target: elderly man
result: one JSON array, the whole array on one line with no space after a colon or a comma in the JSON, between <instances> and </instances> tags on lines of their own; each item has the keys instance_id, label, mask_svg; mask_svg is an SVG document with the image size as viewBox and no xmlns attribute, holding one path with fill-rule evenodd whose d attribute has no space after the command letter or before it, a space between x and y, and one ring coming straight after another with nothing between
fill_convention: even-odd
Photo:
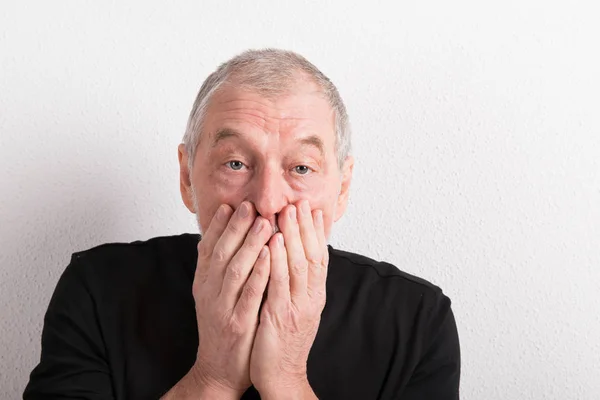
<instances>
[{"instance_id":1,"label":"elderly man","mask_svg":"<svg viewBox=\"0 0 600 400\"><path fill-rule=\"evenodd\" d=\"M345 212L353 169L348 118L342 99L329 79L303 57L291 52L270 49L245 52L222 65L205 80L194 104L183 141L179 147L180 187L184 204L196 217L202 236L187 234L127 244L108 244L75 254L58 284L47 311L43 333L41 361L32 372L24 399L318 399L458 399L460 362L458 338L449 300L437 286L402 272L389 264L332 248L326 244L333 224Z\"/></svg>"}]
</instances>

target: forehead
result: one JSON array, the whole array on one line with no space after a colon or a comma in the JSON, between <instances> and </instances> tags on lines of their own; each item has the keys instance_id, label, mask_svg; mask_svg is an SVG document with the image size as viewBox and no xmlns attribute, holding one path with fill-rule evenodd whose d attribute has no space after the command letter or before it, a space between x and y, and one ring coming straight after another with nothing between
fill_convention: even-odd
<instances>
[{"instance_id":1,"label":"forehead","mask_svg":"<svg viewBox=\"0 0 600 400\"><path fill-rule=\"evenodd\" d=\"M267 96L256 91L235 87L225 87L215 93L210 102L205 116L204 133L208 135L207 139L212 140L214 135L223 128L231 128L243 134L259 131L266 133L277 133L281 136L294 136L308 134L320 136L325 143L332 142L335 138L335 114L329 103L317 86L309 82L303 82L295 85L284 93L276 96Z\"/></svg>"}]
</instances>

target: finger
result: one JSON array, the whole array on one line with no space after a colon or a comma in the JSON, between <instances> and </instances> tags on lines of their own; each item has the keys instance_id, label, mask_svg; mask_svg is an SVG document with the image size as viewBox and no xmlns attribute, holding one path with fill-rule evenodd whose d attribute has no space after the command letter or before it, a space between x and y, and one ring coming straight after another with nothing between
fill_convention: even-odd
<instances>
[{"instance_id":1,"label":"finger","mask_svg":"<svg viewBox=\"0 0 600 400\"><path fill-rule=\"evenodd\" d=\"M319 246L323 251L324 257L327 262L323 263L327 266L329 257L329 252L323 217L323 210L315 210L312 212L313 224L316 233L318 242L319 242Z\"/></svg>"},{"instance_id":2,"label":"finger","mask_svg":"<svg viewBox=\"0 0 600 400\"><path fill-rule=\"evenodd\" d=\"M249 230L255 219L255 210L251 203L244 201L238 208L232 216L222 234L215 245L211 259L211 265L208 274L207 282L214 292L215 296L219 294L221 290L224 274L227 266L235 254L242 245Z\"/></svg>"},{"instance_id":3,"label":"finger","mask_svg":"<svg viewBox=\"0 0 600 400\"><path fill-rule=\"evenodd\" d=\"M308 266L299 229L297 218L297 211L295 205L290 205L284 211L282 216L280 216L281 221L280 226L285 242L285 249L287 253L287 262L289 270L290 292L292 300L298 298L306 297L307 291L307 274Z\"/></svg>"},{"instance_id":4,"label":"finger","mask_svg":"<svg viewBox=\"0 0 600 400\"><path fill-rule=\"evenodd\" d=\"M234 309L234 313L240 320L244 320L249 323L257 319L259 315L259 311L263 300L263 296L269 280L270 266L270 252L268 246L263 246L254 265L251 273L242 289L241 294Z\"/></svg>"},{"instance_id":5,"label":"finger","mask_svg":"<svg viewBox=\"0 0 600 400\"><path fill-rule=\"evenodd\" d=\"M328 267L329 256L325 234L324 228L323 215L321 210L315 210L312 214L313 224L320 252L320 257L317 262L311 264L308 275L308 295L312 298L322 298L326 292L326 282Z\"/></svg>"},{"instance_id":6,"label":"finger","mask_svg":"<svg viewBox=\"0 0 600 400\"><path fill-rule=\"evenodd\" d=\"M256 218L254 223L247 235L242 246L233 257L227 266L225 272L220 295L227 307L233 309L239 298L242 290L263 247L267 242L271 235L270 225L267 220L259 216Z\"/></svg>"},{"instance_id":7,"label":"finger","mask_svg":"<svg viewBox=\"0 0 600 400\"><path fill-rule=\"evenodd\" d=\"M314 218L310 208L309 202L307 200L303 200L299 203L298 212L298 219L300 235L304 251L305 257L308 263L308 276L310 276L311 270L313 268L321 263L323 255L323 249L321 246L315 229L313 220Z\"/></svg>"},{"instance_id":8,"label":"finger","mask_svg":"<svg viewBox=\"0 0 600 400\"><path fill-rule=\"evenodd\" d=\"M234 210L228 204L221 204L213 216L209 226L202 236L197 248L198 252L198 259L195 274L195 278L203 282L206 278L214 247L220 237L225 229Z\"/></svg>"},{"instance_id":9,"label":"finger","mask_svg":"<svg viewBox=\"0 0 600 400\"><path fill-rule=\"evenodd\" d=\"M277 301L290 302L289 274L286 250L284 244L284 238L281 232L274 234L269 243L269 248L271 264L269 281L267 291L268 289L268 298Z\"/></svg>"}]
</instances>

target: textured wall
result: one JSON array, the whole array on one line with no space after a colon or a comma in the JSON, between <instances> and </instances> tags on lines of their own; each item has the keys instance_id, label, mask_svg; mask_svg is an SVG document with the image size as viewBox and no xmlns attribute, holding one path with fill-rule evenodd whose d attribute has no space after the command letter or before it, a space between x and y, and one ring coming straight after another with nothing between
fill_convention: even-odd
<instances>
[{"instance_id":1,"label":"textured wall","mask_svg":"<svg viewBox=\"0 0 600 400\"><path fill-rule=\"evenodd\" d=\"M599 399L600 395L600 73L597 11L592 3L570 2L569 7L546 1L492 2L367 2L352 6L348 1L288 2L264 1L141 2L12 2L0 11L0 394L5 399L18 398L39 355L40 330L47 302L71 252L109 241L124 241L194 230L196 226L179 199L176 149L200 81L220 62L246 48L272 46L290 48L305 54L338 84L351 114L357 163L349 212L336 227L333 244L392 262L401 268L439 284L453 300L463 347L463 399Z\"/></svg>"}]
</instances>

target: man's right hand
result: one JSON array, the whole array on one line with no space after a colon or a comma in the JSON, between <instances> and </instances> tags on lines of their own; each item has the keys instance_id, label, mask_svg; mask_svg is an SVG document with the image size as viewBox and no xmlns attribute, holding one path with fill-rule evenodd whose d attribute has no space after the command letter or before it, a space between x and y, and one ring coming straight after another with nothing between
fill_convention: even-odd
<instances>
[{"instance_id":1,"label":"man's right hand","mask_svg":"<svg viewBox=\"0 0 600 400\"><path fill-rule=\"evenodd\" d=\"M259 311L270 273L270 258L267 243L272 235L272 230L267 220L257 215L253 205L246 201L241 204L235 212L227 205L220 206L198 246L198 259L193 285L199 336L199 345L196 362L188 374L180 383L185 383L185 389L181 393L192 394L195 390L192 386L197 386L200 392L208 394L210 398L239 398L251 384L249 372L250 356L259 319ZM171 398L173 390L164 398Z\"/></svg>"}]
</instances>

